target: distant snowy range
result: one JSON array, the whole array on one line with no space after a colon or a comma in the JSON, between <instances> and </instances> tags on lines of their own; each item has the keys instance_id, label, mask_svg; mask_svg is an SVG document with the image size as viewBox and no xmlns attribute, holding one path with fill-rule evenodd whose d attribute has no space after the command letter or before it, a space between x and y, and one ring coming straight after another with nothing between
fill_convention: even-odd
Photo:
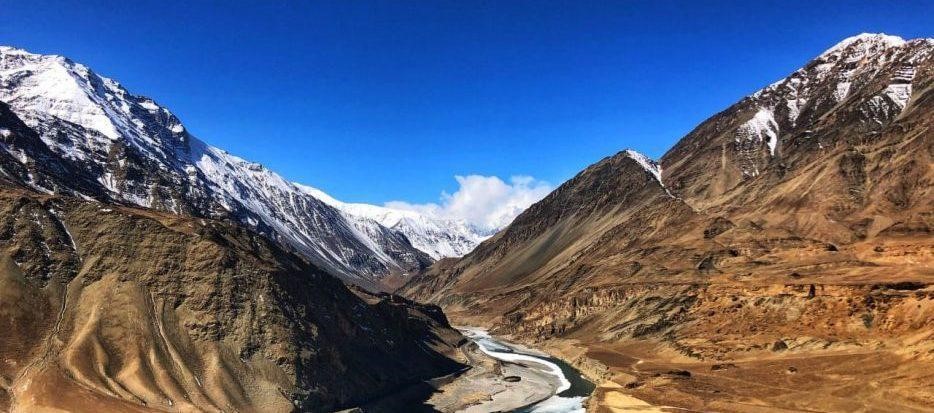
<instances>
[{"instance_id":1,"label":"distant snowy range","mask_svg":"<svg viewBox=\"0 0 934 413\"><path fill-rule=\"evenodd\" d=\"M342 202L318 189L287 180L262 165L244 160L195 138L169 110L146 97L132 94L116 81L97 74L85 66L61 56L33 54L20 49L0 46L0 109L10 111L38 136L37 145L21 145L0 141L0 147L31 169L25 180L37 190L133 206L237 222L273 240L346 280L368 288L386 290L441 258L462 256L511 222L520 212L552 191L550 184L527 177L513 177L507 182L495 177L472 175L455 177L461 187L453 194L443 194L439 203L423 204L390 201L384 206Z\"/></svg>"}]
</instances>

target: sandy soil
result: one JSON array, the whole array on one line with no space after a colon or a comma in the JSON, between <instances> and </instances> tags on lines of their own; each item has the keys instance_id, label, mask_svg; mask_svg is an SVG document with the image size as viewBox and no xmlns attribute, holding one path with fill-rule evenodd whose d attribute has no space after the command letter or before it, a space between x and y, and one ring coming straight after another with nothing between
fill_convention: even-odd
<instances>
[{"instance_id":1,"label":"sandy soil","mask_svg":"<svg viewBox=\"0 0 934 413\"><path fill-rule=\"evenodd\" d=\"M606 378L596 391L589 409L594 412L661 411L773 412L794 411L932 412L934 407L931 390L934 386L934 360L916 359L909 363L896 352L882 349L861 351L854 349L833 351L774 354L764 352L726 362L705 362L686 359L653 343L631 342L588 346L586 357L607 367L602 375ZM650 407L654 405L674 408Z\"/></svg>"},{"instance_id":2,"label":"sandy soil","mask_svg":"<svg viewBox=\"0 0 934 413\"><path fill-rule=\"evenodd\" d=\"M651 413L671 411L662 407L654 406L646 402L625 393L622 386L611 380L607 380L598 387L594 395L595 401L592 405L591 410L611 412L642 412Z\"/></svg>"}]
</instances>

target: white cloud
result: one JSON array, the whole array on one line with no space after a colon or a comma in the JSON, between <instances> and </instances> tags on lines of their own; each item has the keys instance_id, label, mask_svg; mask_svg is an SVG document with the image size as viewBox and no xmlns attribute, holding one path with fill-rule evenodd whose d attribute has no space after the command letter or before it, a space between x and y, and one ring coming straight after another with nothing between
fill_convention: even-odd
<instances>
[{"instance_id":1,"label":"white cloud","mask_svg":"<svg viewBox=\"0 0 934 413\"><path fill-rule=\"evenodd\" d=\"M508 225L514 218L531 205L540 200L553 190L552 185L544 181L537 180L530 176L512 176L508 183L495 176L470 175L466 176L455 176L460 188L452 194L441 192L440 203L413 204L402 201L393 201L385 203L386 207L398 209L413 210L427 215L450 219L461 219L483 231L496 231Z\"/></svg>"}]
</instances>

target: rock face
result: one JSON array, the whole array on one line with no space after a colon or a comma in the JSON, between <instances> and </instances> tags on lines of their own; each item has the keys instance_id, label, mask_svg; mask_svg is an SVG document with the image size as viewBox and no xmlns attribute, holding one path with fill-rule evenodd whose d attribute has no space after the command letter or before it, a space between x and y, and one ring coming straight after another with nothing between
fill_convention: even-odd
<instances>
[{"instance_id":1,"label":"rock face","mask_svg":"<svg viewBox=\"0 0 934 413\"><path fill-rule=\"evenodd\" d=\"M595 163L519 216L510 226L459 260L442 260L400 290L412 298L433 300L461 318L494 326L496 331L530 339L574 338L584 343L617 343L634 338L658 342L696 361L736 357L752 349L770 349L781 340L784 354L805 349L837 348L842 342L874 349L892 343L902 353L930 359L934 334L934 240L930 234L934 220L934 39L903 40L886 35L860 35L841 42L787 77L742 100L699 125L655 163L628 150ZM909 394L892 391L910 407L925 404Z\"/></svg>"},{"instance_id":2,"label":"rock face","mask_svg":"<svg viewBox=\"0 0 934 413\"><path fill-rule=\"evenodd\" d=\"M420 305L395 297L354 293L336 279L251 231L223 222L39 194L0 178L0 331L0 411L260 411L330 411L358 403L421 379L446 374L461 366L445 357L460 338L437 307Z\"/></svg>"},{"instance_id":3,"label":"rock face","mask_svg":"<svg viewBox=\"0 0 934 413\"><path fill-rule=\"evenodd\" d=\"M21 177L34 189L214 219L228 219L259 232L340 277L371 289L385 289L383 278L419 272L441 256L463 255L479 242L483 237L458 224L406 212L407 219L392 228L365 214L357 214L335 208L319 198L333 199L316 189L292 183L259 164L248 162L192 137L173 114L147 97L133 95L114 80L96 74L85 66L62 57L32 54L18 49L0 46L0 102L5 102L4 117L16 116L47 145L43 154L33 152L36 148L20 146L21 141L5 137L3 150L34 170L32 181L28 176ZM47 171L45 181L36 181L49 159L54 162L62 179L53 182L48 179L57 171Z\"/></svg>"}]
</instances>

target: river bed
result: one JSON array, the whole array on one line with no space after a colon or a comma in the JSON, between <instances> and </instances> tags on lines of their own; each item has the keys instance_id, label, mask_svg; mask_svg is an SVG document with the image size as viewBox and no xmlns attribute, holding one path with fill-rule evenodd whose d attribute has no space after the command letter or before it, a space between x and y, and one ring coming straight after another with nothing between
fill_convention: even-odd
<instances>
[{"instance_id":1,"label":"river bed","mask_svg":"<svg viewBox=\"0 0 934 413\"><path fill-rule=\"evenodd\" d=\"M503 362L523 364L553 377L556 383L550 391L551 396L528 406L523 407L515 411L525 413L581 413L585 412L584 404L596 386L584 378L581 373L562 360L552 357L545 353L490 336L485 330L472 327L458 327L463 335L475 343L485 355Z\"/></svg>"},{"instance_id":2,"label":"river bed","mask_svg":"<svg viewBox=\"0 0 934 413\"><path fill-rule=\"evenodd\" d=\"M411 385L369 402L352 411L371 413L424 412L465 413L514 412L525 413L585 413L585 403L595 389L594 384L585 379L578 371L563 361L538 350L491 336L483 329L470 327L459 327L460 332L471 342L460 346L466 368L458 372Z\"/></svg>"}]
</instances>

